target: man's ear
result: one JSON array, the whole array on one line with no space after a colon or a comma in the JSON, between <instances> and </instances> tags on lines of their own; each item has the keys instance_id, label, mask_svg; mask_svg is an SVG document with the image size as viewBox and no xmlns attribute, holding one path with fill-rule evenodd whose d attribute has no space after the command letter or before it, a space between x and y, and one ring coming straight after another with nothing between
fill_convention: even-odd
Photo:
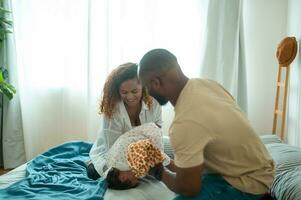
<instances>
[{"instance_id":1,"label":"man's ear","mask_svg":"<svg viewBox=\"0 0 301 200\"><path fill-rule=\"evenodd\" d=\"M159 77L154 77L151 81L152 88L156 89L157 91L159 89L161 85L161 81L160 81Z\"/></svg>"}]
</instances>

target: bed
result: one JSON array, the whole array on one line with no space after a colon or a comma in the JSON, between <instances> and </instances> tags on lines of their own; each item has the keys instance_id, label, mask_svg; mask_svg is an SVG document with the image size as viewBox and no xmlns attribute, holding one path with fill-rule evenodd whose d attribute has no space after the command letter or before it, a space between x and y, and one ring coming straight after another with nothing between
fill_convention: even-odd
<instances>
[{"instance_id":1,"label":"bed","mask_svg":"<svg viewBox=\"0 0 301 200\"><path fill-rule=\"evenodd\" d=\"M157 199L166 200L172 199L176 195L167 189L165 185L148 176L141 180L141 184L137 188L125 191L121 191L106 189L105 182L101 180L97 181L86 180L84 162L88 157L88 150L92 145L85 142L70 142L54 148L39 156L35 160L39 160L34 163L30 162L19 167L0 177L0 199L9 198L11 194L14 199L45 199L46 196L49 199L80 199L131 200L146 200ZM276 162L276 176L271 189L271 193L277 200L297 200L301 199L301 148L294 147L283 143L276 135L270 135L260 137ZM73 177L60 183L60 179L64 179L57 172L48 170L57 167L67 167L75 170L71 174L79 174L75 181ZM42 171L46 169L49 171L49 175L56 177L59 187L51 185L47 185L50 180L48 176L42 177L39 171L33 171L38 168ZM172 149L170 146L168 137L164 137L164 144L165 152L171 157L173 157ZM52 158L56 159L68 158L68 159L47 167L51 161ZM37 177L31 178L27 186L22 185L22 181L27 180L28 175L32 175L35 172ZM47 193L50 188L55 195ZM46 185L47 191L41 189ZM70 159L73 163L68 163ZM81 183L76 181L81 179ZM72 183L69 188L68 183ZM7 192L12 188L11 192Z\"/></svg>"},{"instance_id":2,"label":"bed","mask_svg":"<svg viewBox=\"0 0 301 200\"><path fill-rule=\"evenodd\" d=\"M86 161L89 159L88 154L92 145L93 144L81 141L72 141L53 148L35 158L31 161L15 169L4 175L0 176L0 199L40 199L73 200L77 199L118 200L141 200L158 199L167 200L172 199L176 195L168 189L164 184L156 180L152 176L147 176L141 180L138 187L124 191L113 190L107 189L106 182L101 178L95 181L88 178L86 172Z\"/></svg>"}]
</instances>

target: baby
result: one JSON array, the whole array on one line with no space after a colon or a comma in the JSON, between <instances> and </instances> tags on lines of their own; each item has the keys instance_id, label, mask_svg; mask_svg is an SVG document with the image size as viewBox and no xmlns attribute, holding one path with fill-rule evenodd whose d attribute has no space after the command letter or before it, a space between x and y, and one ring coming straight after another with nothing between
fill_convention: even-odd
<instances>
[{"instance_id":1,"label":"baby","mask_svg":"<svg viewBox=\"0 0 301 200\"><path fill-rule=\"evenodd\" d=\"M148 123L137 127L125 133L118 138L112 146L108 152L107 165L109 169L105 172L105 176L108 183L109 188L122 190L127 189L138 186L138 179L146 175L150 169L156 165L162 163L164 167L170 165L170 159L163 151L162 133L161 129L157 127L156 123Z\"/></svg>"}]
</instances>

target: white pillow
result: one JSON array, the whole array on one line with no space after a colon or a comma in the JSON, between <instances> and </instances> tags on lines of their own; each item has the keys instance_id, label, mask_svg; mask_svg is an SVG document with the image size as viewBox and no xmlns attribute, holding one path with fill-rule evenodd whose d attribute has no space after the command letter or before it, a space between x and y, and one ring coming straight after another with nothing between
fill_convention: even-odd
<instances>
[{"instance_id":1,"label":"white pillow","mask_svg":"<svg viewBox=\"0 0 301 200\"><path fill-rule=\"evenodd\" d=\"M276 163L276 172L279 173L285 170L289 170L299 166L301 166L301 148L295 147L287 144L281 143L275 143L273 144L266 144L266 146L272 157Z\"/></svg>"},{"instance_id":2,"label":"white pillow","mask_svg":"<svg viewBox=\"0 0 301 200\"><path fill-rule=\"evenodd\" d=\"M301 195L301 148L295 147L287 144L279 143L272 144L267 144L266 146L268 150L273 158L276 164L276 174L271 189L271 193L276 199L283 200L295 200L300 199Z\"/></svg>"}]
</instances>

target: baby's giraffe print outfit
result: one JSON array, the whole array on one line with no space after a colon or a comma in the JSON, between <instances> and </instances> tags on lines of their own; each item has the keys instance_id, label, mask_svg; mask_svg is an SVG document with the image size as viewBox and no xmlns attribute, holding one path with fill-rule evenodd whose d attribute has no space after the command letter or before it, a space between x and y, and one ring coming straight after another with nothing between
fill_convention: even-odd
<instances>
[{"instance_id":1,"label":"baby's giraffe print outfit","mask_svg":"<svg viewBox=\"0 0 301 200\"><path fill-rule=\"evenodd\" d=\"M137 142L130 144L128 148L128 163L131 169L135 175L137 177L141 177L147 174L148 171L157 164L162 163L164 160L164 155L153 143L150 139L144 139L146 140L141 140Z\"/></svg>"},{"instance_id":2,"label":"baby's giraffe print outfit","mask_svg":"<svg viewBox=\"0 0 301 200\"><path fill-rule=\"evenodd\" d=\"M118 138L112 146L108 152L107 165L109 169L113 167L118 169L122 171L127 171L132 170L134 174L138 177L144 176L148 172L149 168L163 161L164 167L170 163L170 159L164 152L163 142L162 135L162 130L153 123L148 123L137 127L125 133Z\"/></svg>"}]
</instances>

